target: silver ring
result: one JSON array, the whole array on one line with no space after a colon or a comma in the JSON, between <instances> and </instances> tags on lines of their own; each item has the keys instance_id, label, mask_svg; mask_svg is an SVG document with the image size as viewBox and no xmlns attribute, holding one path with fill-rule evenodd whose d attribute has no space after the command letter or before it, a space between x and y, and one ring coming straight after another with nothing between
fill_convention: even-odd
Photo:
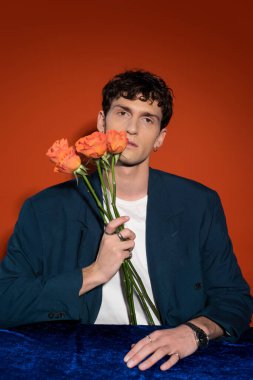
<instances>
[{"instance_id":1,"label":"silver ring","mask_svg":"<svg viewBox=\"0 0 253 380\"><path fill-rule=\"evenodd\" d=\"M117 232L108 233L105 229L104 232L106 235L113 235Z\"/></svg>"},{"instance_id":2,"label":"silver ring","mask_svg":"<svg viewBox=\"0 0 253 380\"><path fill-rule=\"evenodd\" d=\"M104 233L107 235L113 235L117 233L115 231L111 233L109 233L106 231L107 223L104 227Z\"/></svg>"},{"instance_id":3,"label":"silver ring","mask_svg":"<svg viewBox=\"0 0 253 380\"><path fill-rule=\"evenodd\" d=\"M151 337L149 335L145 336L147 337L149 341L147 342L149 343L153 342L152 341Z\"/></svg>"},{"instance_id":4,"label":"silver ring","mask_svg":"<svg viewBox=\"0 0 253 380\"><path fill-rule=\"evenodd\" d=\"M120 232L117 232L117 235L121 241L125 241L125 239Z\"/></svg>"},{"instance_id":5,"label":"silver ring","mask_svg":"<svg viewBox=\"0 0 253 380\"><path fill-rule=\"evenodd\" d=\"M174 356L174 355L178 356L178 360L180 360L180 355L177 353L174 353L170 354L170 356Z\"/></svg>"}]
</instances>

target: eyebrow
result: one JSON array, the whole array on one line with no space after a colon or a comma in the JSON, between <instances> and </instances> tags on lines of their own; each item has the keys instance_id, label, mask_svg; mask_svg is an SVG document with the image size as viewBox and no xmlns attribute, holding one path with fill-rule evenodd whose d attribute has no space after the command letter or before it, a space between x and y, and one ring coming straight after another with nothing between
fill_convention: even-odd
<instances>
[{"instance_id":1,"label":"eyebrow","mask_svg":"<svg viewBox=\"0 0 253 380\"><path fill-rule=\"evenodd\" d=\"M116 104L112 106L113 109L117 107L118 107L128 112L132 113L132 112L131 108L118 104ZM153 114L148 112L144 112L140 114L142 115L141 116L153 117L157 119L159 121L160 121L160 117L155 114Z\"/></svg>"}]
</instances>

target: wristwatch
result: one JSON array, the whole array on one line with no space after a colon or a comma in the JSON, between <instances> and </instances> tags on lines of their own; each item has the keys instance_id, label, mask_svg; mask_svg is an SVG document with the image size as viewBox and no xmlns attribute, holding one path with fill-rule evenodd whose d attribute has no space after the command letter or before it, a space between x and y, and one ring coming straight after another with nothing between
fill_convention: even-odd
<instances>
[{"instance_id":1,"label":"wristwatch","mask_svg":"<svg viewBox=\"0 0 253 380\"><path fill-rule=\"evenodd\" d=\"M203 348L207 347L209 342L209 338L208 336L203 330L192 323L190 322L185 322L184 324L191 328L194 332L195 333L195 337L197 344L198 348L202 349Z\"/></svg>"}]
</instances>

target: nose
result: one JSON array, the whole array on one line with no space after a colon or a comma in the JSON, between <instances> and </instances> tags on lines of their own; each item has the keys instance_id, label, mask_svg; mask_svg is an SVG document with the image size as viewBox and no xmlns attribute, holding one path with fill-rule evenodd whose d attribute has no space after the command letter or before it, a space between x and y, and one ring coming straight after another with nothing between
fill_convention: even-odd
<instances>
[{"instance_id":1,"label":"nose","mask_svg":"<svg viewBox=\"0 0 253 380\"><path fill-rule=\"evenodd\" d=\"M133 117L129 122L127 126L126 132L130 134L130 135L134 135L138 133L138 129L137 120L136 121Z\"/></svg>"}]
</instances>

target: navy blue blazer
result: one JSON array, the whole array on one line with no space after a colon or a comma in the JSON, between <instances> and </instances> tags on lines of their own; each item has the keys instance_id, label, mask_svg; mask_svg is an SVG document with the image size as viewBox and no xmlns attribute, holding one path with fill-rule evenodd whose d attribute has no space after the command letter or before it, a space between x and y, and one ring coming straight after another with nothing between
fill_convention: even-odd
<instances>
[{"instance_id":1,"label":"navy blue blazer","mask_svg":"<svg viewBox=\"0 0 253 380\"><path fill-rule=\"evenodd\" d=\"M146 230L146 244L148 267L155 301L160 312L163 325L174 327L196 316L205 316L219 324L232 336L228 339L236 340L248 326L252 311L252 301L247 284L243 278L234 255L231 242L228 235L225 218L220 200L216 192L194 181L150 168L148 191ZM102 286L98 286L79 298L78 294L82 284L82 273L81 268L89 265L95 260L103 231L103 225L95 203L83 182L80 178L77 186L75 180L56 185L37 194L25 202L8 245L8 251L0 266L0 327L7 327L29 323L58 319L79 320L84 323L94 323L100 308L102 296ZM101 191L97 173L90 176L93 184L101 198Z\"/></svg>"}]
</instances>

